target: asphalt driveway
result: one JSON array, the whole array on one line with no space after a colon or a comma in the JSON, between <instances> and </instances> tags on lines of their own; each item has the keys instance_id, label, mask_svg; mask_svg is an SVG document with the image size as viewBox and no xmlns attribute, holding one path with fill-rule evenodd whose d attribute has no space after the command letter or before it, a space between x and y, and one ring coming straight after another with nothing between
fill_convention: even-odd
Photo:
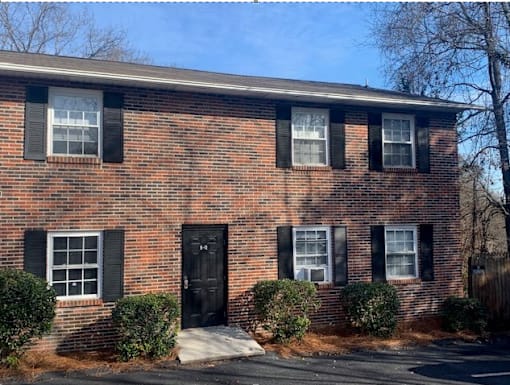
<instances>
[{"instance_id":1,"label":"asphalt driveway","mask_svg":"<svg viewBox=\"0 0 510 385\"><path fill-rule=\"evenodd\" d=\"M510 385L510 344L507 340L493 344L462 343L449 341L431 345L427 347L404 350L369 352L359 352L336 357L323 357L285 359L271 353L255 358L189 366L180 366L142 372L132 372L117 374L88 375L82 374L48 374L36 381L37 385L61 385L65 384L80 385L193 385L213 384L244 385L280 385L375 384L401 385L454 384Z\"/></svg>"}]
</instances>

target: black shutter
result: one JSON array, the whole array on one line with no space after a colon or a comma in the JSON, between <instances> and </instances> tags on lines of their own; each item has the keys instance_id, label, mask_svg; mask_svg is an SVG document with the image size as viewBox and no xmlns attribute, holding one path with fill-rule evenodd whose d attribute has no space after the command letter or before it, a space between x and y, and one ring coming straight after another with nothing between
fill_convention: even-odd
<instances>
[{"instance_id":1,"label":"black shutter","mask_svg":"<svg viewBox=\"0 0 510 385\"><path fill-rule=\"evenodd\" d=\"M282 279L286 278L290 279L294 279L293 251L292 226L283 226L277 228L278 260L278 279Z\"/></svg>"},{"instance_id":2,"label":"black shutter","mask_svg":"<svg viewBox=\"0 0 510 385\"><path fill-rule=\"evenodd\" d=\"M348 280L347 275L347 241L346 226L339 226L337 227L333 227L333 232L334 234L333 239L334 261L334 279L335 285L340 286L346 285Z\"/></svg>"},{"instance_id":3,"label":"black shutter","mask_svg":"<svg viewBox=\"0 0 510 385\"><path fill-rule=\"evenodd\" d=\"M46 143L47 121L48 87L32 86L28 86L26 89L25 116L24 157L25 159L36 160L46 160Z\"/></svg>"},{"instance_id":4,"label":"black shutter","mask_svg":"<svg viewBox=\"0 0 510 385\"><path fill-rule=\"evenodd\" d=\"M332 169L345 169L345 112L337 108L332 108L330 111L330 161Z\"/></svg>"},{"instance_id":5,"label":"black shutter","mask_svg":"<svg viewBox=\"0 0 510 385\"><path fill-rule=\"evenodd\" d=\"M417 116L416 119L415 131L416 143L416 167L419 172L428 173L430 172L430 161L429 138L429 120L427 117L423 117Z\"/></svg>"},{"instance_id":6,"label":"black shutter","mask_svg":"<svg viewBox=\"0 0 510 385\"><path fill-rule=\"evenodd\" d=\"M368 113L368 128L369 150L369 170L382 171L383 167L382 150L382 118L381 113Z\"/></svg>"},{"instance_id":7,"label":"black shutter","mask_svg":"<svg viewBox=\"0 0 510 385\"><path fill-rule=\"evenodd\" d=\"M123 162L123 99L123 95L119 93L113 93L105 92L103 96L103 161L106 162L119 163Z\"/></svg>"},{"instance_id":8,"label":"black shutter","mask_svg":"<svg viewBox=\"0 0 510 385\"><path fill-rule=\"evenodd\" d=\"M38 230L26 230L24 236L24 270L46 280L47 242L47 235L46 231L37 229Z\"/></svg>"},{"instance_id":9,"label":"black shutter","mask_svg":"<svg viewBox=\"0 0 510 385\"><path fill-rule=\"evenodd\" d=\"M386 281L385 254L385 233L384 226L371 226L371 242L372 264L372 282L382 282Z\"/></svg>"},{"instance_id":10,"label":"black shutter","mask_svg":"<svg viewBox=\"0 0 510 385\"><path fill-rule=\"evenodd\" d=\"M421 279L424 281L434 281L434 273L433 250L433 224L423 224L419 226L420 246L420 251L419 256L421 260Z\"/></svg>"},{"instance_id":11,"label":"black shutter","mask_svg":"<svg viewBox=\"0 0 510 385\"><path fill-rule=\"evenodd\" d=\"M291 143L291 106L277 106L276 109L276 165L280 168L289 168L292 166Z\"/></svg>"},{"instance_id":12,"label":"black shutter","mask_svg":"<svg viewBox=\"0 0 510 385\"><path fill-rule=\"evenodd\" d=\"M105 302L115 301L123 296L123 284L124 252L124 229L117 229L115 230L105 230L103 233L103 293L102 297Z\"/></svg>"}]
</instances>

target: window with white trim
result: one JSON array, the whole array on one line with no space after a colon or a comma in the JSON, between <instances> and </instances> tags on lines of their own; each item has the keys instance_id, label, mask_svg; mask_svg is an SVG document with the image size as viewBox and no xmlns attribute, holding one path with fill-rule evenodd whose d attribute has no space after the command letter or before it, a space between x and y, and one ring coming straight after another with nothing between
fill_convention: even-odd
<instances>
[{"instance_id":1,"label":"window with white trim","mask_svg":"<svg viewBox=\"0 0 510 385\"><path fill-rule=\"evenodd\" d=\"M48 144L49 154L61 156L88 156L95 157L99 156L101 147L102 97L102 93L97 91L89 90L57 88L49 88L49 95L48 122L49 127Z\"/></svg>"},{"instance_id":2,"label":"window with white trim","mask_svg":"<svg viewBox=\"0 0 510 385\"><path fill-rule=\"evenodd\" d=\"M293 227L293 245L294 267L294 278L298 280L306 280L316 282L320 282L331 281L331 262L330 227Z\"/></svg>"},{"instance_id":3,"label":"window with white trim","mask_svg":"<svg viewBox=\"0 0 510 385\"><path fill-rule=\"evenodd\" d=\"M100 298L101 286L102 241L100 232L52 232L48 234L48 258L47 279L50 285L55 289L58 298L62 299L67 298Z\"/></svg>"},{"instance_id":4,"label":"window with white trim","mask_svg":"<svg viewBox=\"0 0 510 385\"><path fill-rule=\"evenodd\" d=\"M396 114L382 114L383 158L383 166L390 168L415 168L415 127L414 116L410 115Z\"/></svg>"},{"instance_id":5,"label":"window with white trim","mask_svg":"<svg viewBox=\"0 0 510 385\"><path fill-rule=\"evenodd\" d=\"M385 247L386 269L386 277L389 279L397 279L414 278L418 277L418 272L417 231L417 226L385 226Z\"/></svg>"},{"instance_id":6,"label":"window with white trim","mask_svg":"<svg viewBox=\"0 0 510 385\"><path fill-rule=\"evenodd\" d=\"M329 111L325 109L297 108L292 108L292 160L294 165L328 165L328 141L329 119Z\"/></svg>"}]
</instances>

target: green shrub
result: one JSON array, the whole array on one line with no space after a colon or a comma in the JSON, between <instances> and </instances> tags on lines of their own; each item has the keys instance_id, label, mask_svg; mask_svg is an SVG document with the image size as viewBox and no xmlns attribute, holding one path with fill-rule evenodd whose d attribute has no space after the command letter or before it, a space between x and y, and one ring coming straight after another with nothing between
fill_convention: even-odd
<instances>
[{"instance_id":1,"label":"green shrub","mask_svg":"<svg viewBox=\"0 0 510 385\"><path fill-rule=\"evenodd\" d=\"M311 324L308 315L319 308L320 303L317 298L315 285L312 282L284 279L282 280L271 280L258 282L254 287L254 294L255 310L259 321L264 329L270 331L273 335L274 340L279 343L283 343L288 341L292 338L302 339Z\"/></svg>"},{"instance_id":2,"label":"green shrub","mask_svg":"<svg viewBox=\"0 0 510 385\"><path fill-rule=\"evenodd\" d=\"M39 338L50 332L55 313L56 297L55 291L49 287L46 281L31 274L20 270L10 269L1 269L0 274L0 363L12 367L17 366L19 359L33 338Z\"/></svg>"},{"instance_id":3,"label":"green shrub","mask_svg":"<svg viewBox=\"0 0 510 385\"><path fill-rule=\"evenodd\" d=\"M386 283L371 283L361 282L346 286L342 292L343 300L343 306L352 325L367 334L380 337L390 337L395 331L397 322L396 316L400 306L396 288Z\"/></svg>"},{"instance_id":4,"label":"green shrub","mask_svg":"<svg viewBox=\"0 0 510 385\"><path fill-rule=\"evenodd\" d=\"M127 361L136 357L157 358L168 355L176 344L177 326L177 319L179 315L179 307L175 296L168 294L146 294L146 295L126 297L118 300L112 313L113 321L119 335L119 340L116 347L122 361Z\"/></svg>"},{"instance_id":5,"label":"green shrub","mask_svg":"<svg viewBox=\"0 0 510 385\"><path fill-rule=\"evenodd\" d=\"M446 330L451 331L470 330L479 333L485 332L487 325L487 312L483 305L476 299L471 298L449 297L444 302L442 306L441 313L443 320L443 325Z\"/></svg>"}]
</instances>

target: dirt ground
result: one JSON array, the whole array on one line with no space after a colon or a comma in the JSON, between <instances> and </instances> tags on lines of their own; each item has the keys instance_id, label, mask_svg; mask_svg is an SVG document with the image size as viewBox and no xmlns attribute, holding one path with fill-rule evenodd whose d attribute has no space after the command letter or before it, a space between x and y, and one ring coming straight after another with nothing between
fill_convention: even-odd
<instances>
[{"instance_id":1,"label":"dirt ground","mask_svg":"<svg viewBox=\"0 0 510 385\"><path fill-rule=\"evenodd\" d=\"M359 335L347 330L340 330L333 328L325 328L308 332L302 341L295 341L282 345L272 343L269 335L260 333L253 336L267 351L273 351L285 357L295 356L340 355L356 350L400 349L418 345L425 345L437 340L453 338L472 341L479 337L475 334L465 333L449 333L441 331L439 321L431 319L417 323L401 325L394 337L386 339ZM177 365L175 353L163 359L153 361L140 359L128 362L119 362L115 352L111 351L105 351L85 352L62 354L43 352L28 352L22 359L17 369L0 368L0 379L11 378L22 378L28 380L34 379L41 374L47 372L62 372L85 371L90 374L96 374L166 367Z\"/></svg>"}]
</instances>

